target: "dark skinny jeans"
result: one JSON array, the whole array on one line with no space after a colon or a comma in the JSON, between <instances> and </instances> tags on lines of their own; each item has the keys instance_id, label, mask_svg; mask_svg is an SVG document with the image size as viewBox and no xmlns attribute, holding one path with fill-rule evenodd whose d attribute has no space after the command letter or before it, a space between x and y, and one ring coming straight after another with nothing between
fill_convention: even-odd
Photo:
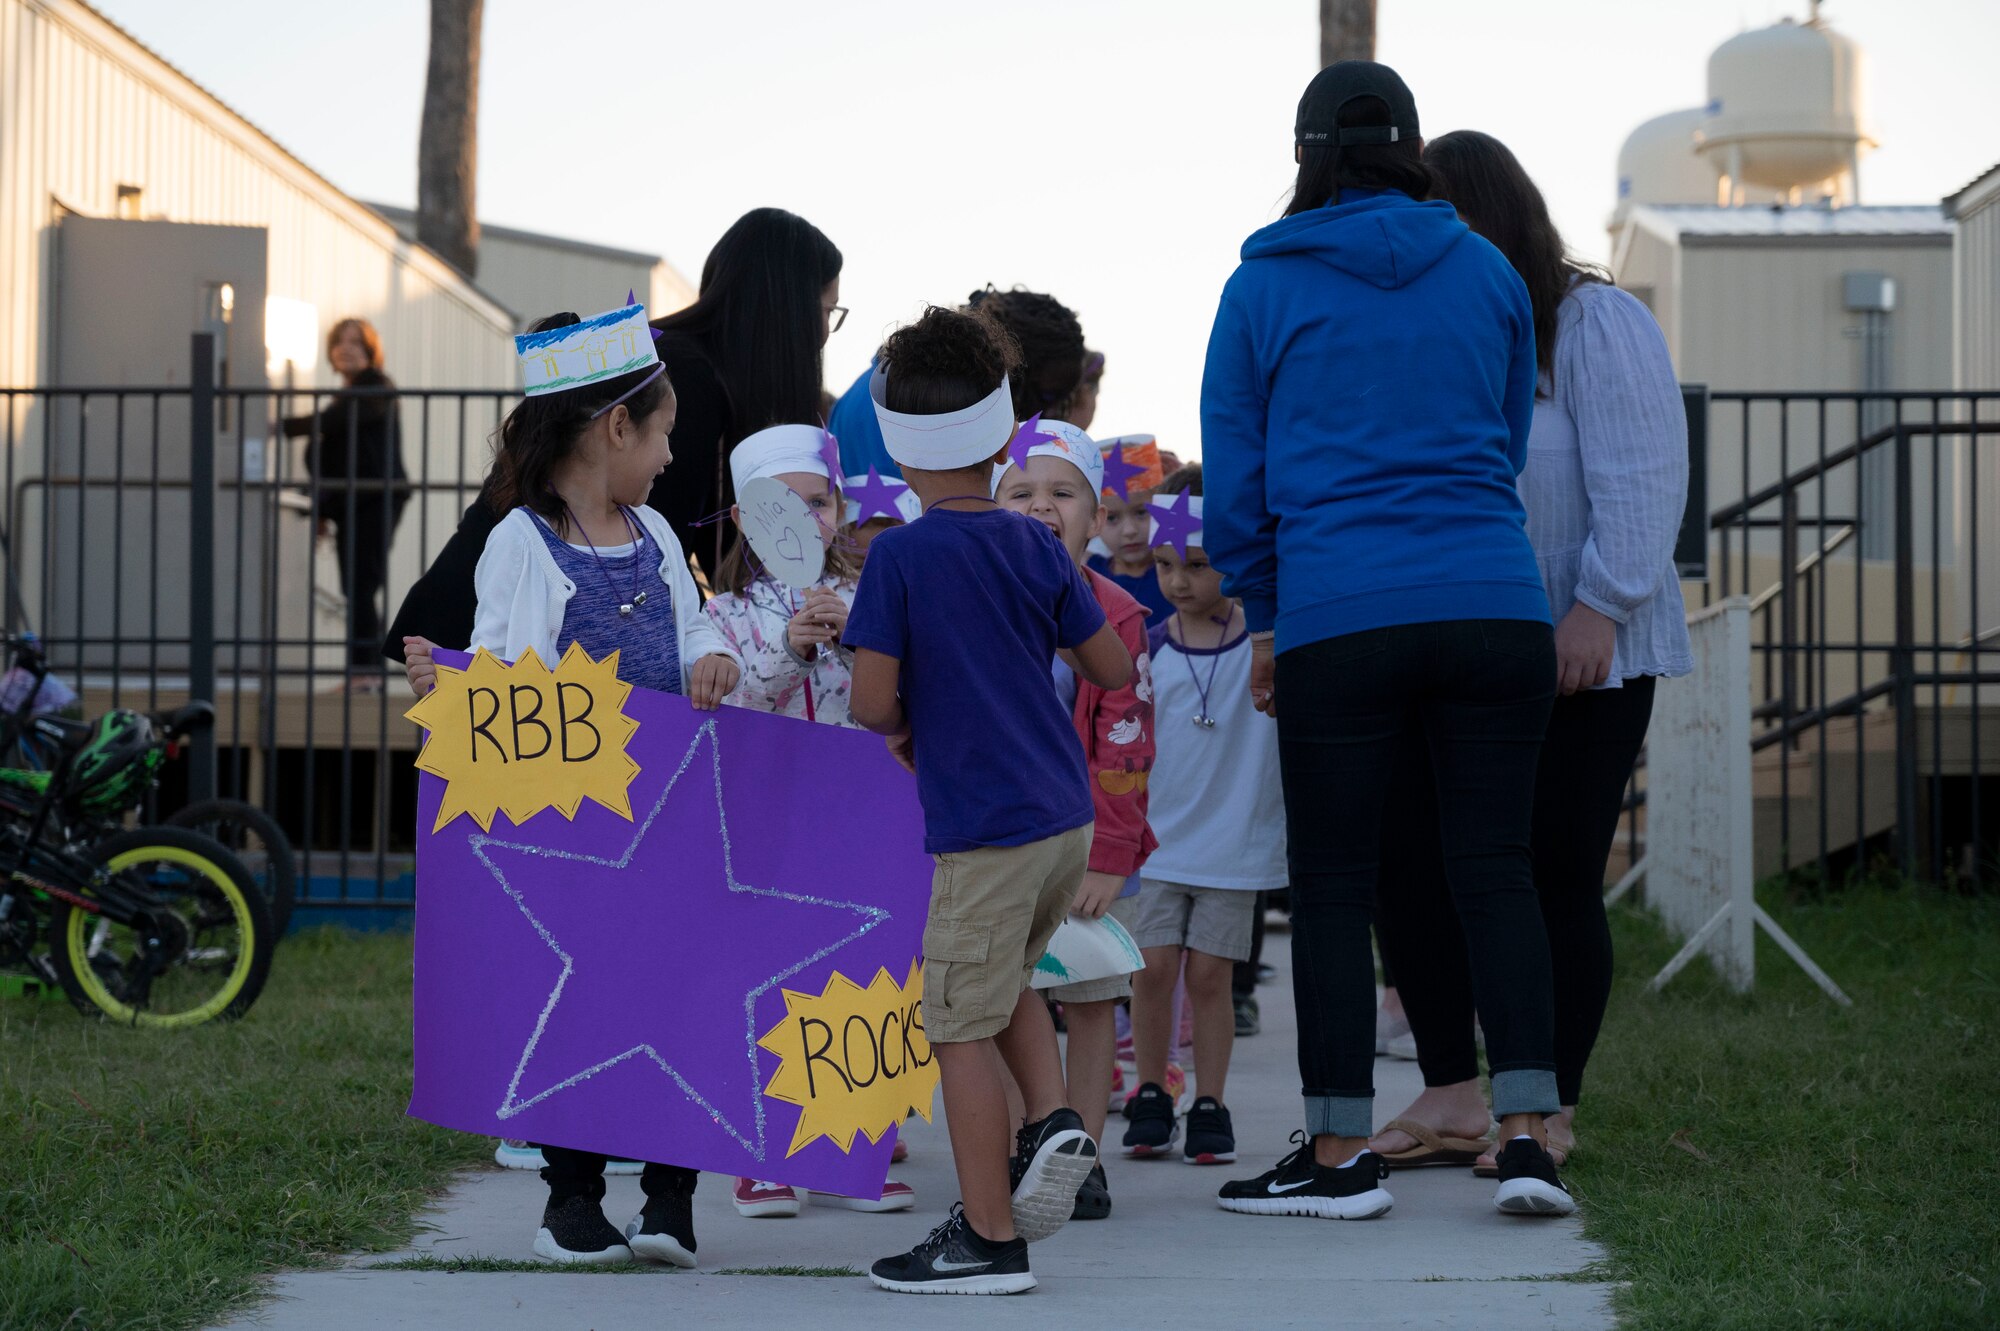
<instances>
[{"instance_id":1,"label":"dark skinny jeans","mask_svg":"<svg viewBox=\"0 0 2000 1331\"><path fill-rule=\"evenodd\" d=\"M1465 932L1478 1010L1485 1015L1497 1115L1557 1112L1549 949L1535 893L1529 847L1535 770L1555 691L1556 671L1552 629L1545 621L1463 620L1384 627L1288 649L1277 658L1277 715L1291 868L1293 973L1306 1127L1309 1134L1365 1137L1373 1133L1374 961L1370 941L1383 843L1381 833L1399 750L1419 749L1429 755L1439 800L1431 828Z\"/></svg>"},{"instance_id":2,"label":"dark skinny jeans","mask_svg":"<svg viewBox=\"0 0 2000 1331\"><path fill-rule=\"evenodd\" d=\"M1534 878L1553 963L1554 1037L1557 1094L1562 1105L1578 1104L1584 1070L1605 1015L1612 983L1613 948L1602 898L1605 866L1617 829L1623 795L1649 724L1656 680L1646 675L1627 680L1620 689L1587 691L1555 700L1535 782L1532 839ZM1452 1085L1478 1076L1473 1025L1475 1000L1464 937L1439 855L1427 829L1435 823L1436 791L1421 752L1401 765L1383 829L1384 884L1378 933L1388 965L1394 966L1426 1086Z\"/></svg>"},{"instance_id":3,"label":"dark skinny jeans","mask_svg":"<svg viewBox=\"0 0 2000 1331\"><path fill-rule=\"evenodd\" d=\"M543 1144L539 1146L546 1163L539 1175L550 1188L550 1204L558 1205L572 1196L581 1195L601 1203L606 1191L604 1173L608 1159L606 1155ZM641 1176L642 1191L649 1198L676 1192L693 1193L699 1173L691 1169L647 1162Z\"/></svg>"}]
</instances>

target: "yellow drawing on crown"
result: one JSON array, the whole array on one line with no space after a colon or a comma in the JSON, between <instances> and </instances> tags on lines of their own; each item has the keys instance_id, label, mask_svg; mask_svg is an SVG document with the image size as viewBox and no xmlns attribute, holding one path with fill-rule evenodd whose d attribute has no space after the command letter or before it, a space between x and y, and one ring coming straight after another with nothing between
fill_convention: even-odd
<instances>
[{"instance_id":1,"label":"yellow drawing on crown","mask_svg":"<svg viewBox=\"0 0 2000 1331\"><path fill-rule=\"evenodd\" d=\"M463 812L489 832L495 812L503 812L517 826L550 806L571 819L586 796L630 821L629 785L640 769L626 751L639 725L622 711L632 687L617 678L617 651L596 662L573 643L552 672L530 648L511 666L482 648L465 670L438 666L436 688L404 714L429 732L415 766L444 779L446 787L432 831L440 830Z\"/></svg>"},{"instance_id":2,"label":"yellow drawing on crown","mask_svg":"<svg viewBox=\"0 0 2000 1331\"><path fill-rule=\"evenodd\" d=\"M765 1089L767 1097L799 1106L802 1114L786 1154L791 1156L822 1136L846 1152L852 1151L856 1132L877 1143L913 1110L929 1121L939 1070L923 1029L921 1009L922 975L920 963L912 961L906 981L899 985L883 967L864 990L836 971L820 995L783 990L787 1014L757 1041L761 1047L780 1056L782 1062Z\"/></svg>"}]
</instances>

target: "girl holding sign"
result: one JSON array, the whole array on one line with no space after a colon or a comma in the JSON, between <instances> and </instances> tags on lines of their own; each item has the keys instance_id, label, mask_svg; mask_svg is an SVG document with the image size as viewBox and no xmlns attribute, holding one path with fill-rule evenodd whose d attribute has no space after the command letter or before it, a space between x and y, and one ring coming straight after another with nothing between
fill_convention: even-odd
<instances>
[{"instance_id":1,"label":"girl holding sign","mask_svg":"<svg viewBox=\"0 0 2000 1331\"><path fill-rule=\"evenodd\" d=\"M744 663L744 674L726 704L858 729L849 709L852 653L840 643L854 595L858 570L837 532L843 512L835 438L817 425L782 425L761 430L742 441L730 456L731 481L738 501L730 511L740 535L718 570L718 591L703 612ZM915 1204L909 1185L889 1179L879 1200L805 1191L778 1182L738 1177L732 1199L739 1214L752 1218L797 1216L805 1201L867 1212L899 1211Z\"/></svg>"},{"instance_id":2,"label":"girl holding sign","mask_svg":"<svg viewBox=\"0 0 2000 1331\"><path fill-rule=\"evenodd\" d=\"M705 616L685 555L666 520L645 504L654 481L672 460L668 437L675 421L676 397L655 351L643 306L634 304L584 320L570 312L548 316L515 340L527 394L504 421L489 496L504 515L488 540L474 575L477 602L471 644L512 662L530 649L552 663L574 642L596 659L618 650L620 679L636 686L687 696L698 709L713 710L738 683L742 661ZM618 1263L642 1256L690 1268L696 1263L691 1202L697 1171L659 1163L644 1166L645 1207L620 1233L603 1215L605 1155L542 1144L550 1193L534 1245L536 1255L561 1263ZM406 639L411 682L420 694L434 682L428 641Z\"/></svg>"}]
</instances>

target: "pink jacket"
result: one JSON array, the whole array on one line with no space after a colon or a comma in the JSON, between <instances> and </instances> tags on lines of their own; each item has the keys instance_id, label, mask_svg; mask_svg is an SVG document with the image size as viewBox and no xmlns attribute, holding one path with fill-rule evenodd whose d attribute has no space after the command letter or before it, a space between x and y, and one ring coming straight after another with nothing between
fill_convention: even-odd
<instances>
[{"instance_id":1,"label":"pink jacket","mask_svg":"<svg viewBox=\"0 0 2000 1331\"><path fill-rule=\"evenodd\" d=\"M1138 872L1158 843L1147 821L1148 783L1156 749L1153 721L1153 695L1145 607L1106 577L1085 568L1084 574L1104 613L1133 658L1134 670L1126 685L1110 692L1079 678L1073 721L1085 753L1097 818L1088 869L1125 878Z\"/></svg>"}]
</instances>

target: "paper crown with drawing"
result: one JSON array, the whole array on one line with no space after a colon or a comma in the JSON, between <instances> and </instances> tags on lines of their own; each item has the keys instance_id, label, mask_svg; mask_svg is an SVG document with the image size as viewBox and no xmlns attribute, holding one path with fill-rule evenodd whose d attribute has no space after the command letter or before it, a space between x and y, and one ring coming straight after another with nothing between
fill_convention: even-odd
<instances>
[{"instance_id":1,"label":"paper crown with drawing","mask_svg":"<svg viewBox=\"0 0 2000 1331\"><path fill-rule=\"evenodd\" d=\"M1150 434L1129 434L1097 442L1103 458L1103 489L1123 500L1130 499L1130 489L1149 490L1161 485L1165 474L1156 437Z\"/></svg>"},{"instance_id":2,"label":"paper crown with drawing","mask_svg":"<svg viewBox=\"0 0 2000 1331\"><path fill-rule=\"evenodd\" d=\"M1101 493L1104 482L1104 461L1098 447L1085 431L1067 422L1045 421L1038 415L1020 427L1011 443L1008 459L995 468L992 485L996 497L1007 473L1034 457L1052 457L1070 463L1081 474L1090 494L1095 497Z\"/></svg>"},{"instance_id":3,"label":"paper crown with drawing","mask_svg":"<svg viewBox=\"0 0 2000 1331\"><path fill-rule=\"evenodd\" d=\"M654 344L658 334L649 327L645 307L634 300L623 306L561 327L516 335L514 342L525 395L532 397L575 389L652 368L653 372L635 391L665 372Z\"/></svg>"}]
</instances>

